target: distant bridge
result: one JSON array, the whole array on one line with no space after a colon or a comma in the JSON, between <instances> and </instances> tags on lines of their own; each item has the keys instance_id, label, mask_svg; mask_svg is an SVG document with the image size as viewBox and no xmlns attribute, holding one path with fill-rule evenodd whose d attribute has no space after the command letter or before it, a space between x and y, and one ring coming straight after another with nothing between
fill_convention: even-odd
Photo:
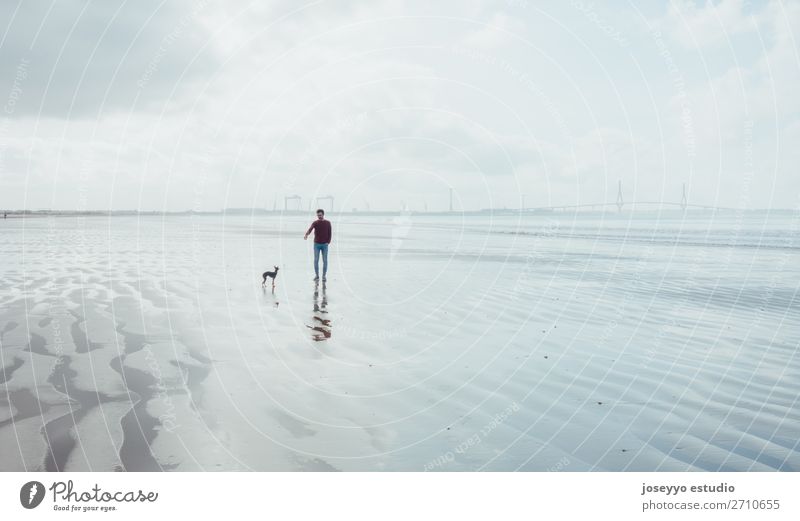
<instances>
[{"instance_id":1,"label":"distant bridge","mask_svg":"<svg viewBox=\"0 0 800 521\"><path fill-rule=\"evenodd\" d=\"M621 181L619 181L616 202L590 203L567 205L561 205L537 207L522 207L519 212L562 211L580 209L598 209L610 207L616 207L620 212L625 205L636 206L678 207L683 210L690 209L723 210L730 210L734 211L740 209L728 207L719 207L706 205L690 204L688 202L686 187L685 182L683 186L681 202L647 201L624 201Z\"/></svg>"}]
</instances>

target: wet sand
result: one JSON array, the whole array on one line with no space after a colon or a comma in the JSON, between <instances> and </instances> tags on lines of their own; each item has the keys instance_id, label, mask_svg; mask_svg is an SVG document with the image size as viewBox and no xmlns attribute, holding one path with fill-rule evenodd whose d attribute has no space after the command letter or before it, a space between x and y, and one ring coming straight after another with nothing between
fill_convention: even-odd
<instances>
[{"instance_id":1,"label":"wet sand","mask_svg":"<svg viewBox=\"0 0 800 521\"><path fill-rule=\"evenodd\" d=\"M796 217L685 215L677 213L660 216L530 216L522 224L517 217L335 216L327 284L313 282L311 242L301 241L307 221L266 216L58 217L4 221L0 243L0 444L0 470L327 470L647 470L800 470L800 235ZM280 265L275 291L261 287L261 272Z\"/></svg>"}]
</instances>

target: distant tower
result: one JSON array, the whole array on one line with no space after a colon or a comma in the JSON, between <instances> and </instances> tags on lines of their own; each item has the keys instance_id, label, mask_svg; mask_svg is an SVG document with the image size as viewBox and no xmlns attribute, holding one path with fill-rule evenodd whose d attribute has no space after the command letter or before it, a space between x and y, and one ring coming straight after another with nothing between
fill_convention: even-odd
<instances>
[{"instance_id":1,"label":"distant tower","mask_svg":"<svg viewBox=\"0 0 800 521\"><path fill-rule=\"evenodd\" d=\"M331 195L326 196L317 197L316 200L317 204L319 207L320 201L326 201L324 200L330 201L330 207L329 211L332 212L334 211L334 197Z\"/></svg>"},{"instance_id":2,"label":"distant tower","mask_svg":"<svg viewBox=\"0 0 800 521\"><path fill-rule=\"evenodd\" d=\"M521 210L524 211L525 209L525 194L521 194Z\"/></svg>"},{"instance_id":3,"label":"distant tower","mask_svg":"<svg viewBox=\"0 0 800 521\"><path fill-rule=\"evenodd\" d=\"M449 211L452 212L453 212L453 190L451 187L449 190Z\"/></svg>"},{"instance_id":4,"label":"distant tower","mask_svg":"<svg viewBox=\"0 0 800 521\"><path fill-rule=\"evenodd\" d=\"M284 210L288 210L289 205L289 201L297 201L297 209L300 210L301 208L301 204L302 198L298 195L294 194L296 195L286 196L284 198Z\"/></svg>"},{"instance_id":5,"label":"distant tower","mask_svg":"<svg viewBox=\"0 0 800 521\"><path fill-rule=\"evenodd\" d=\"M620 179L618 182L618 193L616 203L617 208L618 206L618 211L621 211L622 208L624 203L623 199L622 188L622 184Z\"/></svg>"},{"instance_id":6,"label":"distant tower","mask_svg":"<svg viewBox=\"0 0 800 521\"><path fill-rule=\"evenodd\" d=\"M682 210L686 210L688 204L686 188L686 184L684 182L683 184L683 189L681 203L680 203Z\"/></svg>"}]
</instances>

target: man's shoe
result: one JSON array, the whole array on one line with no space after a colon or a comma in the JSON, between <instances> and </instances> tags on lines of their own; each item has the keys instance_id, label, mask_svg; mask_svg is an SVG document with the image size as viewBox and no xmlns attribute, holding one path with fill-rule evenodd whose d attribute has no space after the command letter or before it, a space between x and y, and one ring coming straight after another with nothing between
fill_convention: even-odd
<instances>
[{"instance_id":1,"label":"man's shoe","mask_svg":"<svg viewBox=\"0 0 800 521\"><path fill-rule=\"evenodd\" d=\"M313 280L315 281L319 281L319 277L317 276L315 276Z\"/></svg>"},{"instance_id":2,"label":"man's shoe","mask_svg":"<svg viewBox=\"0 0 800 521\"><path fill-rule=\"evenodd\" d=\"M323 282L326 282L327 280L326 276L325 278L324 276L322 279Z\"/></svg>"}]
</instances>

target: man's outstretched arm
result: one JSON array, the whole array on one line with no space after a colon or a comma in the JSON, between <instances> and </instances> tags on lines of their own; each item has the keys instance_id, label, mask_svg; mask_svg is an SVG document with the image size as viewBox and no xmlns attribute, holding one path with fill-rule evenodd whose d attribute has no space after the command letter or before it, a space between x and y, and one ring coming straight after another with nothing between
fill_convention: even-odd
<instances>
[{"instance_id":1,"label":"man's outstretched arm","mask_svg":"<svg viewBox=\"0 0 800 521\"><path fill-rule=\"evenodd\" d=\"M314 223L311 224L311 225L305 233L304 238L304 240L307 240L307 238L311 232L314 228Z\"/></svg>"}]
</instances>

